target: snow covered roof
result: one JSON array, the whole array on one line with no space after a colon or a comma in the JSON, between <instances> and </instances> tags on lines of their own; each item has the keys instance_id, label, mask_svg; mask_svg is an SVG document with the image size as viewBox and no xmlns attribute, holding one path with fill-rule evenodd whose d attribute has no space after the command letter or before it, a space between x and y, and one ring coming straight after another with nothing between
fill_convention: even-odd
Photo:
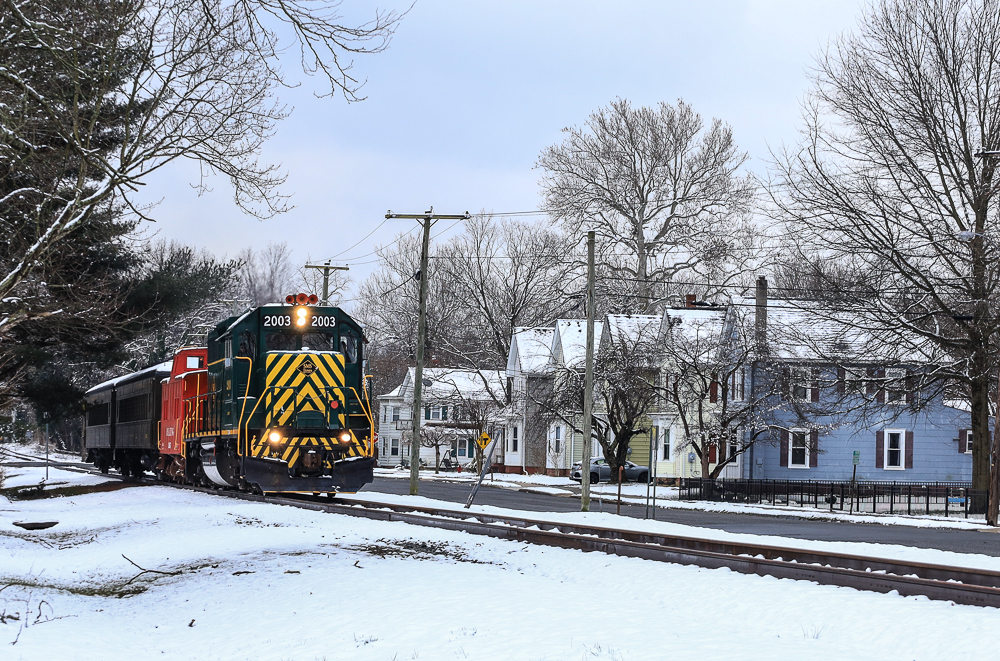
<instances>
[{"instance_id":1,"label":"snow covered roof","mask_svg":"<svg viewBox=\"0 0 1000 661\"><path fill-rule=\"evenodd\" d=\"M663 314L661 330L665 334L668 329L675 336L680 334L691 340L697 340L708 337L719 337L724 329L727 312L727 308L701 308L667 309Z\"/></svg>"},{"instance_id":2,"label":"snow covered roof","mask_svg":"<svg viewBox=\"0 0 1000 661\"><path fill-rule=\"evenodd\" d=\"M389 399L398 398L402 397L401 391L403 387L403 382L395 388L387 393L377 396L377 399Z\"/></svg>"},{"instance_id":3,"label":"snow covered roof","mask_svg":"<svg viewBox=\"0 0 1000 661\"><path fill-rule=\"evenodd\" d=\"M512 376L517 373L537 374L546 372L550 365L552 357L552 345L555 329L551 327L535 327L531 328L519 327L514 329L507 366L507 374Z\"/></svg>"},{"instance_id":4,"label":"snow covered roof","mask_svg":"<svg viewBox=\"0 0 1000 661\"><path fill-rule=\"evenodd\" d=\"M424 368L422 376L424 383L422 390L422 399L426 401L463 399L487 401L496 399L503 400L505 393L505 380L503 371L491 370L463 370L447 368ZM400 385L391 392L409 402L413 399L413 383L415 376L415 368L411 367Z\"/></svg>"},{"instance_id":5,"label":"snow covered roof","mask_svg":"<svg viewBox=\"0 0 1000 661\"><path fill-rule=\"evenodd\" d=\"M903 363L919 363L934 362L936 351L924 338L893 333L890 341L885 340L881 329L873 327L875 322L865 318L861 310L829 309L814 301L770 299L767 308L767 341L772 356L781 360L828 361L832 359L846 361L893 361ZM753 323L756 309L755 299L748 297L733 297L733 306L744 313L747 320Z\"/></svg>"},{"instance_id":6,"label":"snow covered roof","mask_svg":"<svg viewBox=\"0 0 1000 661\"><path fill-rule=\"evenodd\" d=\"M142 370L105 381L89 389L86 394L117 385L140 377L144 375L151 374L157 372L162 372L169 374L172 368L173 363L172 359L163 363L146 368Z\"/></svg>"},{"instance_id":7,"label":"snow covered roof","mask_svg":"<svg viewBox=\"0 0 1000 661\"><path fill-rule=\"evenodd\" d=\"M655 340L659 333L661 318L657 315L607 315L607 339L612 342L617 343L625 341L633 343L640 340L649 341Z\"/></svg>"},{"instance_id":8,"label":"snow covered roof","mask_svg":"<svg viewBox=\"0 0 1000 661\"><path fill-rule=\"evenodd\" d=\"M552 358L554 362L564 367L572 369L581 369L585 367L586 351L586 337L587 325L586 320L576 319L560 319L556 323L552 347ZM594 344L595 350L600 344L604 324L600 321L595 321L594 328Z\"/></svg>"}]
</instances>

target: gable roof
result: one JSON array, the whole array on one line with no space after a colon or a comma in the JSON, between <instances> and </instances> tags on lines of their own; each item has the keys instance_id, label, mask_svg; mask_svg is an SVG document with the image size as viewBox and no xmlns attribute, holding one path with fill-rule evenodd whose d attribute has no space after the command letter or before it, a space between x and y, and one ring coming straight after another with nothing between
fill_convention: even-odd
<instances>
[{"instance_id":1,"label":"gable roof","mask_svg":"<svg viewBox=\"0 0 1000 661\"><path fill-rule=\"evenodd\" d=\"M555 329L550 327L519 327L514 329L506 370L508 376L513 376L518 373L533 374L547 373L552 357L552 345Z\"/></svg>"},{"instance_id":2,"label":"gable roof","mask_svg":"<svg viewBox=\"0 0 1000 661\"><path fill-rule=\"evenodd\" d=\"M552 360L556 364L569 369L581 369L585 368L587 321L579 319L562 319L556 321L555 332L552 347ZM594 321L594 345L595 349L600 346L604 324L600 321Z\"/></svg>"}]
</instances>

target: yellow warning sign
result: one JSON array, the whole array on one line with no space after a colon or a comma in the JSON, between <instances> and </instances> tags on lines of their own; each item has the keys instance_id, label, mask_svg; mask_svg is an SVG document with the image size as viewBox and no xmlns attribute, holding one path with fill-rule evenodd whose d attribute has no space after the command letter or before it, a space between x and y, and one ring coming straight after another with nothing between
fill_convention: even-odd
<instances>
[{"instance_id":1,"label":"yellow warning sign","mask_svg":"<svg viewBox=\"0 0 1000 661\"><path fill-rule=\"evenodd\" d=\"M477 440L477 443L481 449L485 449L489 445L492 440L489 435L484 431Z\"/></svg>"}]
</instances>

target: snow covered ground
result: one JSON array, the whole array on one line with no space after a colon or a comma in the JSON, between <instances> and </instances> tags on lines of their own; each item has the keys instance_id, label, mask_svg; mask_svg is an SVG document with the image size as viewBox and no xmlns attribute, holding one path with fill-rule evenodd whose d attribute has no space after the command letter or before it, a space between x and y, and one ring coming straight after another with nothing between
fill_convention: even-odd
<instances>
[{"instance_id":1,"label":"snow covered ground","mask_svg":"<svg viewBox=\"0 0 1000 661\"><path fill-rule=\"evenodd\" d=\"M61 498L0 503L0 643L4 659L272 659L277 660L390 659L659 659L672 657L786 659L983 658L983 644L1000 628L1000 611L812 584L499 541L464 534L227 499L161 487L144 487ZM603 524L652 525L678 531L685 526L629 520L599 513L554 515ZM914 550L938 561L950 557L965 564L998 567L1000 559ZM20 520L60 522L49 530L26 533L11 524ZM881 547L885 553L900 553L900 547Z\"/></svg>"}]
</instances>

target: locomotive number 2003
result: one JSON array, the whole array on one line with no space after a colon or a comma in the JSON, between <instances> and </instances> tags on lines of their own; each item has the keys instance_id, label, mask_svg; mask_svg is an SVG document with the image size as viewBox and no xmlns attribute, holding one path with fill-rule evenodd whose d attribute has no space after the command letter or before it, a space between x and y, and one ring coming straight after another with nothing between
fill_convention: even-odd
<instances>
[{"instance_id":1,"label":"locomotive number 2003","mask_svg":"<svg viewBox=\"0 0 1000 661\"><path fill-rule=\"evenodd\" d=\"M336 325L336 317L326 316L313 316L311 322L311 326L316 327L332 327Z\"/></svg>"},{"instance_id":2,"label":"locomotive number 2003","mask_svg":"<svg viewBox=\"0 0 1000 661\"><path fill-rule=\"evenodd\" d=\"M292 318L288 315L263 315L263 327L288 327L292 325Z\"/></svg>"}]
</instances>

